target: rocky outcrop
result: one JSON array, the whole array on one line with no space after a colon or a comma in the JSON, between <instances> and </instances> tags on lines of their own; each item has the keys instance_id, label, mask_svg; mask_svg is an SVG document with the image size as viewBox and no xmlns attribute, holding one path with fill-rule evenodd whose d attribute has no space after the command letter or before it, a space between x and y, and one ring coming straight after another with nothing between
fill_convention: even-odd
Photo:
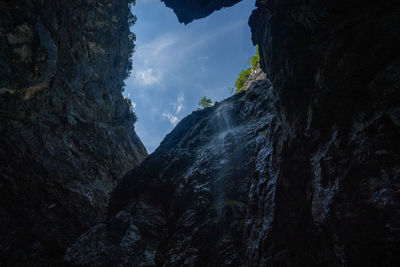
<instances>
[{"instance_id":1,"label":"rocky outcrop","mask_svg":"<svg viewBox=\"0 0 400 267\"><path fill-rule=\"evenodd\" d=\"M271 85L267 79L256 80L261 75L256 70L250 78L254 81L251 87L247 90L201 111L196 111L181 121L171 133L164 139L159 148L138 167L127 175L114 191L111 203L108 223L98 225L79 238L78 242L67 251L66 260L75 264L95 266L238 266L243 262L245 252L242 241L243 232L247 226L246 217L248 201L248 193L255 177L265 167L265 160L271 156L272 147L267 133L276 126L276 116Z\"/></svg>"},{"instance_id":2,"label":"rocky outcrop","mask_svg":"<svg viewBox=\"0 0 400 267\"><path fill-rule=\"evenodd\" d=\"M64 256L65 265L98 266L400 266L400 226L400 55L399 4L394 1L378 1L332 0L258 1L250 20L254 43L259 45L262 67L268 78L257 79L254 72L248 89L210 108L194 112L179 123L154 153L126 175L112 194L107 221L89 228L102 214L107 192L114 187L109 182L139 161L140 142L133 137L132 118L119 92L129 52L127 44L128 26L118 20L129 15L125 4L103 1L48 6L34 2L11 9L2 1L0 6L9 14L1 20L2 47L0 56L2 110L2 148L1 205L1 254L4 265L57 265L65 247L69 246ZM219 1L170 2L183 23L204 16L224 5ZM78 24L77 35L65 33ZM8 73L21 73L10 80ZM73 238L86 230L74 243ZM26 16L13 15L17 11ZM75 15L79 11L86 16Z\"/></svg>"},{"instance_id":3,"label":"rocky outcrop","mask_svg":"<svg viewBox=\"0 0 400 267\"><path fill-rule=\"evenodd\" d=\"M400 262L400 209L398 203L400 195L400 89L400 58L397 48L400 44L400 30L397 26L400 22L399 3L395 1L378 2L374 1L324 1L257 1L258 9L254 11L250 19L253 41L259 45L263 68L272 82L277 101L277 111L282 122L282 132L275 136L274 150L276 171L270 171L266 178L277 177L276 187L271 190L258 190L249 195L249 201L258 203L258 208L248 214L251 225L246 232L247 265L254 266L397 266ZM268 202L271 192L275 192L275 199ZM273 216L265 216L267 211ZM267 219L270 225L263 223Z\"/></svg>"},{"instance_id":4,"label":"rocky outcrop","mask_svg":"<svg viewBox=\"0 0 400 267\"><path fill-rule=\"evenodd\" d=\"M134 22L126 1L91 0L85 1L11 1L1 0L0 5L0 113L1 119L0 130L2 138L0 145L0 266L60 266L60 260L65 250L76 237L104 218L110 193L124 174L139 164L146 157L146 150L135 133L133 124L135 117L120 91L131 65L129 58L133 48L133 36L129 31L128 21Z\"/></svg>"},{"instance_id":5,"label":"rocky outcrop","mask_svg":"<svg viewBox=\"0 0 400 267\"><path fill-rule=\"evenodd\" d=\"M203 18L209 15L215 11L225 7L230 7L242 0L160 0L168 7L173 9L178 18L179 22L187 24L193 21L193 20Z\"/></svg>"},{"instance_id":6,"label":"rocky outcrop","mask_svg":"<svg viewBox=\"0 0 400 267\"><path fill-rule=\"evenodd\" d=\"M266 79L266 74L261 68L259 63L258 63L253 67L251 69L250 74L248 78L244 83L244 87L243 90L248 90L246 89L252 88L253 84L254 83L260 80L262 80Z\"/></svg>"},{"instance_id":7,"label":"rocky outcrop","mask_svg":"<svg viewBox=\"0 0 400 267\"><path fill-rule=\"evenodd\" d=\"M256 82L247 90L207 109L193 113L181 121L154 152L139 167L128 174L113 193L108 222L95 227L82 236L67 252L65 260L78 264L94 266L362 266L398 266L400 262L398 250L400 246L400 210L399 206L400 186L400 89L400 58L397 49L400 44L398 3L394 1L303 1L272 1L257 1L257 7L250 19L254 43L260 46L261 64L271 82L265 79Z\"/></svg>"}]
</instances>

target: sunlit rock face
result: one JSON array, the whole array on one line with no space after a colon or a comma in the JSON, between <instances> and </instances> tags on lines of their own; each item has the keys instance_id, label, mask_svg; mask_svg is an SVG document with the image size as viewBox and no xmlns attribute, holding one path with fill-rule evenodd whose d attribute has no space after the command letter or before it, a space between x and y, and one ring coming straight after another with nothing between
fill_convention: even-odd
<instances>
[{"instance_id":1,"label":"sunlit rock face","mask_svg":"<svg viewBox=\"0 0 400 267\"><path fill-rule=\"evenodd\" d=\"M230 7L242 0L160 0L164 2L167 7L172 8L177 16L178 20L183 23L187 24L196 19L204 18L209 15L215 11L225 7Z\"/></svg>"},{"instance_id":2,"label":"sunlit rock face","mask_svg":"<svg viewBox=\"0 0 400 267\"><path fill-rule=\"evenodd\" d=\"M146 155L145 149L134 131L133 124L134 119L121 93L123 82L130 65L128 59L133 47L129 35L128 18L129 10L127 1L90 0L86 1L38 1L34 0L14 1L0 1L0 130L1 134L0 151L0 266L60 266L61 256L74 239L104 217L110 193L125 173L140 163Z\"/></svg>"},{"instance_id":3,"label":"sunlit rock face","mask_svg":"<svg viewBox=\"0 0 400 267\"><path fill-rule=\"evenodd\" d=\"M400 60L398 50L400 46L400 27L399 4L395 1L297 1L257 1L257 7L250 19L254 43L260 46L261 65L270 80L264 79L252 83L251 88L207 109L193 113L181 121L165 139L157 150L136 169L126 175L113 194L107 223L98 225L86 233L68 250L65 258L68 262L85 265L120 266L400 266L400 214L399 200L400 191Z\"/></svg>"}]
</instances>

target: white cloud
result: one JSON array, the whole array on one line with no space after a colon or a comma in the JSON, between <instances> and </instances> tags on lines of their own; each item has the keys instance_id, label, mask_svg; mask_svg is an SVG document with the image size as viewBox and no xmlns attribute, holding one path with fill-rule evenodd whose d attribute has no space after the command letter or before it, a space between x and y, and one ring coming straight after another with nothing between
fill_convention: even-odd
<instances>
[{"instance_id":1,"label":"white cloud","mask_svg":"<svg viewBox=\"0 0 400 267\"><path fill-rule=\"evenodd\" d=\"M223 35L235 30L239 27L243 26L243 24L247 21L239 20L238 21L232 24L226 25L219 27L218 27L213 30L196 37L197 38L184 38L187 40L192 40L187 44L185 53L190 53L194 50L205 45L214 39L220 38L222 34Z\"/></svg>"},{"instance_id":2,"label":"white cloud","mask_svg":"<svg viewBox=\"0 0 400 267\"><path fill-rule=\"evenodd\" d=\"M160 75L153 73L153 69L152 68L148 68L144 70L138 70L136 73L136 80L143 85L148 86L153 85L159 83L160 79Z\"/></svg>"},{"instance_id":3,"label":"white cloud","mask_svg":"<svg viewBox=\"0 0 400 267\"><path fill-rule=\"evenodd\" d=\"M218 38L222 35L237 29L239 27L243 26L243 20L238 22L228 25L215 28L202 34L194 33L186 28L180 31L170 32L163 35L159 36L151 41L137 47L134 56L134 66L135 80L138 84L147 87L154 85L162 85L157 90L162 90L164 78L172 79L176 71L184 65L190 55L195 53L196 50L202 47L212 40ZM197 59L199 63L200 71L205 72L207 68L205 63L209 60L208 56L199 56Z\"/></svg>"},{"instance_id":4,"label":"white cloud","mask_svg":"<svg viewBox=\"0 0 400 267\"><path fill-rule=\"evenodd\" d=\"M208 60L210 58L207 56L201 56L196 59L200 62L204 62Z\"/></svg>"},{"instance_id":5,"label":"white cloud","mask_svg":"<svg viewBox=\"0 0 400 267\"><path fill-rule=\"evenodd\" d=\"M151 89L163 90L162 81L168 71L169 66L173 60L169 55L169 51L174 50L171 48L178 40L172 35L164 35L136 48L136 53L135 51L133 61L134 71L134 81L139 88L144 87L150 87L156 85L158 86Z\"/></svg>"},{"instance_id":6,"label":"white cloud","mask_svg":"<svg viewBox=\"0 0 400 267\"><path fill-rule=\"evenodd\" d=\"M172 113L163 113L162 116L167 118L170 122L171 124L175 126L178 123L179 119L171 114Z\"/></svg>"},{"instance_id":7,"label":"white cloud","mask_svg":"<svg viewBox=\"0 0 400 267\"><path fill-rule=\"evenodd\" d=\"M207 68L206 67L206 63L208 60L209 59L208 56L201 56L197 58L197 60L199 63L200 69L202 72L206 72Z\"/></svg>"},{"instance_id":8,"label":"white cloud","mask_svg":"<svg viewBox=\"0 0 400 267\"><path fill-rule=\"evenodd\" d=\"M177 114L181 111L184 106L183 101L184 103L184 96L182 93L179 97L178 95L177 101L175 103L171 103L172 107L173 106L175 110L175 114Z\"/></svg>"}]
</instances>

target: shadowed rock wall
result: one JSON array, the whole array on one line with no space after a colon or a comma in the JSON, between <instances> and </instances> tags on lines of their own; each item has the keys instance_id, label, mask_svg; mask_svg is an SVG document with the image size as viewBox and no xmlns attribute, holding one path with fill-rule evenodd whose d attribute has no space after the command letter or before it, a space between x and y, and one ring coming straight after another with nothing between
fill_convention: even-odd
<instances>
[{"instance_id":1,"label":"shadowed rock wall","mask_svg":"<svg viewBox=\"0 0 400 267\"><path fill-rule=\"evenodd\" d=\"M196 112L183 119L161 144L159 148L136 169L129 173L113 193L108 222L93 228L80 238L67 252L66 259L72 262L89 265L158 266L399 266L400 228L399 192L400 176L400 58L397 50L400 44L400 27L399 4L394 1L299 1L257 1L257 8L249 19L254 43L260 46L261 66L269 78L253 82L247 90L224 101L211 108ZM182 22L197 18L199 13L184 19L180 12L187 5L174 1L176 13Z\"/></svg>"},{"instance_id":2,"label":"shadowed rock wall","mask_svg":"<svg viewBox=\"0 0 400 267\"><path fill-rule=\"evenodd\" d=\"M398 203L400 195L400 101L400 55L397 48L400 44L400 5L396 1L324 1L257 1L258 8L254 11L249 21L252 31L253 41L259 45L263 68L272 82L277 101L277 110L282 121L282 133L275 136L276 141L274 145L277 182L275 200L265 201L271 190L259 191L254 199L259 205L258 209L248 214L251 224L246 235L247 245L247 264L253 266L263 265L272 266L397 266L400 262L400 212ZM265 210L273 213L268 220L272 222L268 228L263 225Z\"/></svg>"},{"instance_id":3,"label":"shadowed rock wall","mask_svg":"<svg viewBox=\"0 0 400 267\"><path fill-rule=\"evenodd\" d=\"M138 167L128 173L112 194L107 221L96 225L79 237L64 255L65 263L87 266L399 266L400 192L400 59L397 50L400 46L399 5L396 1L353 1L312 0L278 1L258 1L250 20L254 43L259 45L262 67L268 77L249 82L247 90L209 108L194 112L180 122L163 141L158 149ZM200 10L186 11L183 18L179 10L187 10L187 4L177 0L173 7L181 21L188 22L212 12L209 1L194 5ZM52 45L43 44L43 48L53 52ZM53 72L47 70L42 77L51 77ZM36 31L47 39L39 25ZM53 66L52 59L44 66ZM46 211L57 207L50 204ZM217 10L221 2L214 1Z\"/></svg>"},{"instance_id":4,"label":"shadowed rock wall","mask_svg":"<svg viewBox=\"0 0 400 267\"><path fill-rule=\"evenodd\" d=\"M204 18L209 15L215 11L225 7L229 7L241 1L239 0L187 0L183 1L171 0L160 0L168 7L173 9L178 18L179 22L187 24L196 19Z\"/></svg>"},{"instance_id":5,"label":"shadowed rock wall","mask_svg":"<svg viewBox=\"0 0 400 267\"><path fill-rule=\"evenodd\" d=\"M270 155L272 150L270 138L267 134L277 123L271 83L261 77L260 71L253 71L251 78L253 82L247 90L209 108L194 112L180 122L170 134L164 139L159 148L146 159L141 165L126 176L113 193L108 222L94 227L80 238L67 252L66 260L75 264L95 266L199 266L238 266L243 263L245 252L242 239L246 224L248 194L252 181L265 166L264 162Z\"/></svg>"},{"instance_id":6,"label":"shadowed rock wall","mask_svg":"<svg viewBox=\"0 0 400 267\"><path fill-rule=\"evenodd\" d=\"M139 164L146 156L146 150L135 133L133 124L135 117L121 93L122 83L131 67L129 57L133 48L134 36L129 32L128 19L133 23L134 18L129 14L128 1L66 1L62 0L48 1L12 1L0 0L0 7L0 130L2 138L0 146L0 266L58 266L65 249L78 236L94 224L104 218L110 193L124 173Z\"/></svg>"}]
</instances>

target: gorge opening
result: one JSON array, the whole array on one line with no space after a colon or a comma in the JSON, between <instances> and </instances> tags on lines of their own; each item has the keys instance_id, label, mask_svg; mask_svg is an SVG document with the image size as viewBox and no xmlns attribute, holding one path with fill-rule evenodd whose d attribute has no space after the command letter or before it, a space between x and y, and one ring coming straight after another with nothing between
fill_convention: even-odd
<instances>
[{"instance_id":1,"label":"gorge opening","mask_svg":"<svg viewBox=\"0 0 400 267\"><path fill-rule=\"evenodd\" d=\"M153 152L168 132L183 118L199 107L198 102L204 96L218 102L232 95L232 89L240 71L246 68L246 61L254 54L255 48L252 43L248 19L255 6L253 0L242 1L231 7L221 9L202 19L195 20L186 25L179 22L172 9L166 7L163 2L156 0L140 0L130 9L137 18L136 24L130 29L136 36L136 47L133 56L133 68L131 76L126 80L125 96L132 100L138 120L135 125L136 131L149 152Z\"/></svg>"}]
</instances>

